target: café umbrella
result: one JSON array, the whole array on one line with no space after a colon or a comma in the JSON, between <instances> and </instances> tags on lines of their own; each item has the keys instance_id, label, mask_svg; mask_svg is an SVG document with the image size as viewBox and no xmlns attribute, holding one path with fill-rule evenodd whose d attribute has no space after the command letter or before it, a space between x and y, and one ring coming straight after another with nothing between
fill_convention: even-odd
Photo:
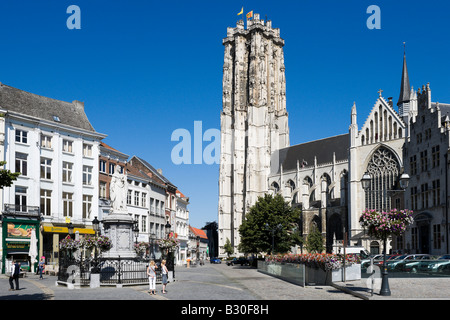
<instances>
[{"instance_id":1,"label":"caf\u00e9 umbrella","mask_svg":"<svg viewBox=\"0 0 450 320\"><path fill-rule=\"evenodd\" d=\"M35 272L34 267L36 261L37 263L36 256L38 255L37 248L37 242L36 233L35 229L32 229L30 239L30 243L28 256L30 257L31 263L31 271L34 272Z\"/></svg>"}]
</instances>

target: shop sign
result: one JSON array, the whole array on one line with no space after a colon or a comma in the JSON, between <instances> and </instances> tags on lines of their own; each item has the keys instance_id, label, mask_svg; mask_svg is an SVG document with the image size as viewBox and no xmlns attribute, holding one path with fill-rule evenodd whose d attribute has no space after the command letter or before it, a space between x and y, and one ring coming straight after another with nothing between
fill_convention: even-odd
<instances>
[{"instance_id":1,"label":"shop sign","mask_svg":"<svg viewBox=\"0 0 450 320\"><path fill-rule=\"evenodd\" d=\"M20 239L30 239L31 237L31 233L33 229L36 230L36 226L34 225L25 224L19 223L8 222L7 225L7 238Z\"/></svg>"}]
</instances>

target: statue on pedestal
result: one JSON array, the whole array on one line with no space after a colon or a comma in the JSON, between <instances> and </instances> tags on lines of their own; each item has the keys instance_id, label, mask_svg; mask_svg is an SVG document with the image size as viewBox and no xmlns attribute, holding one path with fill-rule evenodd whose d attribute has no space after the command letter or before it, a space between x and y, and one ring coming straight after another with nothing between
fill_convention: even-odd
<instances>
[{"instance_id":1,"label":"statue on pedestal","mask_svg":"<svg viewBox=\"0 0 450 320\"><path fill-rule=\"evenodd\" d=\"M110 196L112 207L114 213L121 212L126 212L126 182L125 175L120 173L120 166L116 165L114 174L113 174L110 185Z\"/></svg>"}]
</instances>

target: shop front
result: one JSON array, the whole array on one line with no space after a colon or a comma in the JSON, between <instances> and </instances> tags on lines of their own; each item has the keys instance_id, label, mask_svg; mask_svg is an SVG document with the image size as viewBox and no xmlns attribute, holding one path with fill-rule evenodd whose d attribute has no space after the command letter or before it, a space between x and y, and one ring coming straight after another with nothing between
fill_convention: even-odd
<instances>
[{"instance_id":1,"label":"shop front","mask_svg":"<svg viewBox=\"0 0 450 320\"><path fill-rule=\"evenodd\" d=\"M53 269L57 270L59 255L59 244L62 239L66 238L69 234L69 230L66 224L61 224L43 223L41 230L42 230L42 249L41 254L45 257L45 261L50 270ZM75 224L71 237L77 239L81 239L87 235L95 235L95 232L91 226L87 227L83 225L77 226Z\"/></svg>"},{"instance_id":2,"label":"shop front","mask_svg":"<svg viewBox=\"0 0 450 320\"><path fill-rule=\"evenodd\" d=\"M2 265L1 273L8 272L10 266L13 261L18 261L21 265L21 269L25 271L32 271L33 269L31 259L29 255L33 230L36 236L34 244L34 249L37 254L38 252L40 241L39 231L40 221L38 220L24 219L18 219L11 217L3 217L2 224L2 260L1 267ZM36 254L35 260L36 264L39 258Z\"/></svg>"}]
</instances>

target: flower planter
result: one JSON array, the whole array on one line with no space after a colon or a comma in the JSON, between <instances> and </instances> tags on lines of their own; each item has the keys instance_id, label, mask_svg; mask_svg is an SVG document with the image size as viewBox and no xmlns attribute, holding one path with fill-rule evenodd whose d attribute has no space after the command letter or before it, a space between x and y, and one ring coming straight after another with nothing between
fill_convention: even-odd
<instances>
[{"instance_id":1,"label":"flower planter","mask_svg":"<svg viewBox=\"0 0 450 320\"><path fill-rule=\"evenodd\" d=\"M329 270L325 271L322 269L317 268L313 268L306 266L305 275L305 281L307 285L330 285L334 282L339 282L344 281L344 268L340 268L336 270ZM345 281L361 280L361 264L355 264L350 266L346 266L345 271Z\"/></svg>"},{"instance_id":2,"label":"flower planter","mask_svg":"<svg viewBox=\"0 0 450 320\"><path fill-rule=\"evenodd\" d=\"M325 271L323 269L310 267L303 264L293 263L286 263L258 261L258 271L281 279L301 286L310 285L330 285L334 282L339 282L344 281L344 275L343 268ZM345 268L345 281L360 280L361 278L361 264L354 264Z\"/></svg>"},{"instance_id":3,"label":"flower planter","mask_svg":"<svg viewBox=\"0 0 450 320\"><path fill-rule=\"evenodd\" d=\"M301 286L305 286L305 266L300 264L290 263L283 263L273 262L267 263L264 261L257 261L258 271L262 273L270 275L278 278Z\"/></svg>"}]
</instances>

